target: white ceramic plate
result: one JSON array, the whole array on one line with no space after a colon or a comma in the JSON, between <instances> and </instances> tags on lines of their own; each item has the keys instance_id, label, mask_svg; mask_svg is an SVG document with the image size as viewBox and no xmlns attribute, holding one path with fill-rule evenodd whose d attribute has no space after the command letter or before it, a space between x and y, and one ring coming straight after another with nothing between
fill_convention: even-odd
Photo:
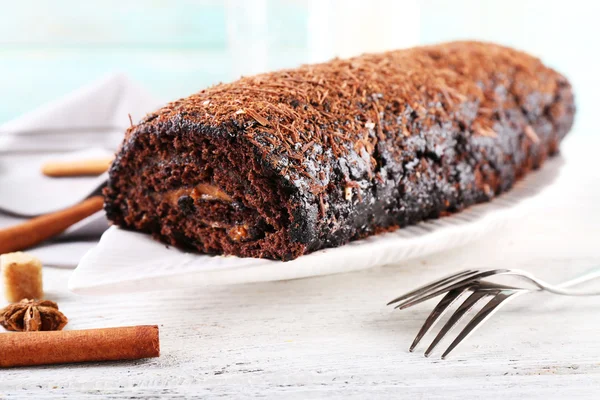
<instances>
[{"instance_id":1,"label":"white ceramic plate","mask_svg":"<svg viewBox=\"0 0 600 400\"><path fill-rule=\"evenodd\" d=\"M98 246L85 255L70 279L69 288L78 294L105 295L121 292L147 291L165 288L183 288L210 285L282 280L324 275L358 270L390 264L463 245L527 213L530 208L543 204L545 193L559 177L563 159L558 157L547 162L541 170L529 175L509 192L488 203L475 206L454 215L421 223L392 232L374 236L336 248L326 249L286 262L228 256L210 256L183 252L155 241L149 236L112 227L102 237Z\"/></svg>"}]
</instances>

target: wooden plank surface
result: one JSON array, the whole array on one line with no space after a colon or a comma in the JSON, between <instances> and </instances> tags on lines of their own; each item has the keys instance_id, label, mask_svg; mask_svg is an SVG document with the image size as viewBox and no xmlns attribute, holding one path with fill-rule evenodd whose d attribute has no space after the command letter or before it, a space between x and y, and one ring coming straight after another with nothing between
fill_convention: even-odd
<instances>
[{"instance_id":1,"label":"wooden plank surface","mask_svg":"<svg viewBox=\"0 0 600 400\"><path fill-rule=\"evenodd\" d=\"M569 298L540 294L526 295L508 305L472 336L449 360L441 361L438 353L427 360L420 351L409 354L407 347L435 303L430 302L399 313L384 305L389 299L430 280L467 267L509 267L526 269L553 283L600 265L600 214L596 205L600 202L599 174L591 170L584 191L576 178L568 188L578 198L554 203L513 224L466 247L397 265L354 273L300 280L107 297L78 297L67 292L68 270L45 268L46 297L56 301L70 319L68 329L77 329L142 324L160 324L162 357L144 361L12 369L0 371L0 397L60 398L64 397L143 398L202 396L207 398L260 396L270 398L476 398L597 398L600 386L599 298ZM574 140L566 145L578 143L583 152L573 162L591 165L594 146Z\"/></svg>"}]
</instances>

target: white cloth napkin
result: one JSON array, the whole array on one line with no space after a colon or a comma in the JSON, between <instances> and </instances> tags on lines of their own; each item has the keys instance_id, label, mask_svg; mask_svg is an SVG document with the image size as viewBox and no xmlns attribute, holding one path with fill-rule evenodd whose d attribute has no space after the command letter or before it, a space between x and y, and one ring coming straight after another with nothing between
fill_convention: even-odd
<instances>
[{"instance_id":1,"label":"white cloth napkin","mask_svg":"<svg viewBox=\"0 0 600 400\"><path fill-rule=\"evenodd\" d=\"M119 143L123 135L123 131L130 125L129 114L133 121L137 121L147 113L157 107L158 103L146 90L123 74L112 74L45 105L14 120L0 126L0 152L31 151L61 152L99 147L114 149Z\"/></svg>"},{"instance_id":2,"label":"white cloth napkin","mask_svg":"<svg viewBox=\"0 0 600 400\"><path fill-rule=\"evenodd\" d=\"M48 160L82 159L111 156L122 139L125 130L130 124L130 117L135 122L159 106L159 102L143 88L122 74L112 74L5 124L0 125L0 228L24 221L26 217L43 214L65 208L83 200L102 184L105 177L49 178L40 174L40 166ZM109 226L101 211L71 228L57 240L32 249L31 253L37 254L46 265L75 267L81 256L95 244L103 231Z\"/></svg>"}]
</instances>

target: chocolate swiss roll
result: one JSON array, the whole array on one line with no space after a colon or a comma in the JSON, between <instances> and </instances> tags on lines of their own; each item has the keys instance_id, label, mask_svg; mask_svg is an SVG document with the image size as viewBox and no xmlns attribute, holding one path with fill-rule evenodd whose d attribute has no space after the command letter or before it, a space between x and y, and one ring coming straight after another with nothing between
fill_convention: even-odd
<instances>
[{"instance_id":1,"label":"chocolate swiss roll","mask_svg":"<svg viewBox=\"0 0 600 400\"><path fill-rule=\"evenodd\" d=\"M571 86L564 77L528 54L498 45L475 42L458 42L373 54L243 78L232 83L217 85L170 104L147 116L129 129L112 165L105 195L105 208L109 219L118 226L148 233L168 244L205 253L289 260L322 248L340 246L350 241L459 211L476 203L488 201L512 187L515 181L557 152L560 141L572 126L575 109Z\"/></svg>"}]
</instances>

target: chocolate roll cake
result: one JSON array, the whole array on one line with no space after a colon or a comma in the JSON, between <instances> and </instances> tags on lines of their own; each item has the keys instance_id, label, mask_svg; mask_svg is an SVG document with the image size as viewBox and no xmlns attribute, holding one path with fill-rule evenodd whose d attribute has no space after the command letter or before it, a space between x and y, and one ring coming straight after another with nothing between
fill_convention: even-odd
<instances>
[{"instance_id":1,"label":"chocolate roll cake","mask_svg":"<svg viewBox=\"0 0 600 400\"><path fill-rule=\"evenodd\" d=\"M457 42L352 58L249 77L227 84L221 84L172 103L151 114L129 130L111 168L104 206L110 220L121 227L149 233L165 243L206 253L289 260L322 248L339 246L353 240L456 212L476 203L487 201L507 190L527 172L540 166L546 157L557 152L559 143L572 126L575 109L571 87L565 78L530 55L498 45L475 42Z\"/></svg>"}]
</instances>

